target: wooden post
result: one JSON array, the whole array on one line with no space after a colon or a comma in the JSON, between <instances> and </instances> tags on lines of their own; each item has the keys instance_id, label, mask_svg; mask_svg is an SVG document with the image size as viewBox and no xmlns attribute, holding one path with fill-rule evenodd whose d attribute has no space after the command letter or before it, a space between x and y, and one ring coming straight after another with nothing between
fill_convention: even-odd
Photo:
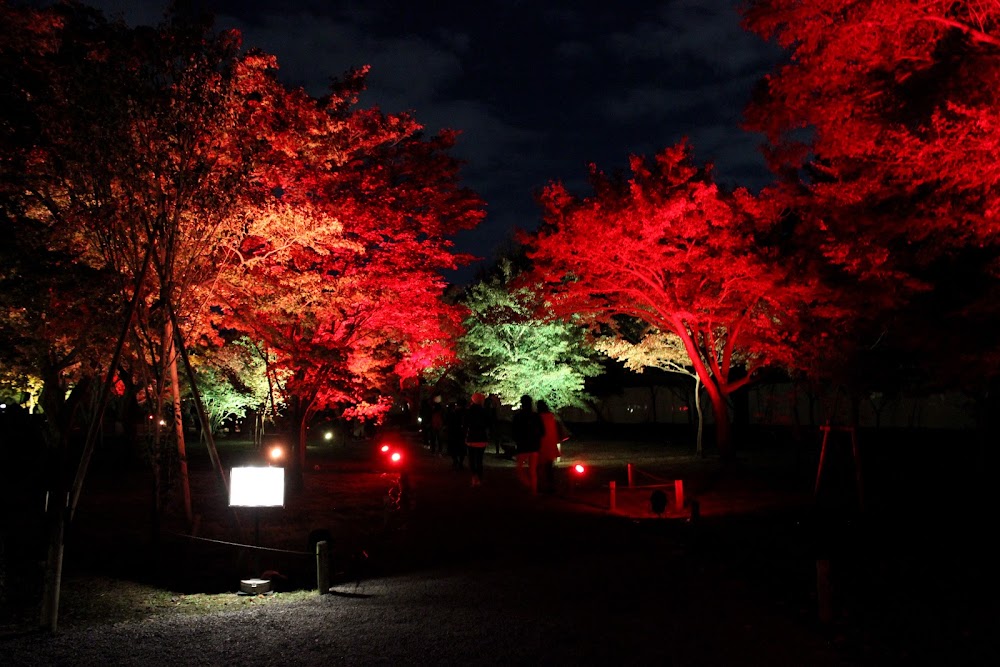
<instances>
[{"instance_id":1,"label":"wooden post","mask_svg":"<svg viewBox=\"0 0 1000 667\"><path fill-rule=\"evenodd\" d=\"M674 481L675 501L677 510L681 510L684 506L684 491L683 480L678 479Z\"/></svg>"},{"instance_id":2,"label":"wooden post","mask_svg":"<svg viewBox=\"0 0 1000 667\"><path fill-rule=\"evenodd\" d=\"M835 427L828 424L820 427L823 434L823 438L817 470L814 492L814 497L818 497L830 434L831 430L845 431L849 433L851 438L851 450L855 471L855 476L859 511L864 511L863 476L862 466L855 427Z\"/></svg>"},{"instance_id":3,"label":"wooden post","mask_svg":"<svg viewBox=\"0 0 1000 667\"><path fill-rule=\"evenodd\" d=\"M610 481L609 484L610 497L609 508L612 513L616 510L616 481Z\"/></svg>"},{"instance_id":4,"label":"wooden post","mask_svg":"<svg viewBox=\"0 0 1000 667\"><path fill-rule=\"evenodd\" d=\"M317 586L319 594L323 595L329 593L331 585L330 574L330 565L328 541L319 541L316 545Z\"/></svg>"},{"instance_id":5,"label":"wooden post","mask_svg":"<svg viewBox=\"0 0 1000 667\"><path fill-rule=\"evenodd\" d=\"M863 481L862 465L859 450L856 429L852 428L850 430L852 445L852 453L854 458L856 482L858 498L859 511L864 512L864 506Z\"/></svg>"},{"instance_id":6,"label":"wooden post","mask_svg":"<svg viewBox=\"0 0 1000 667\"><path fill-rule=\"evenodd\" d=\"M816 559L816 566L817 617L820 622L825 625L829 625L833 619L833 612L832 589L830 572L831 568L831 562L827 559Z\"/></svg>"},{"instance_id":7,"label":"wooden post","mask_svg":"<svg viewBox=\"0 0 1000 667\"><path fill-rule=\"evenodd\" d=\"M629 463L627 465L628 481L628 485L630 488L634 486L633 464Z\"/></svg>"},{"instance_id":8,"label":"wooden post","mask_svg":"<svg viewBox=\"0 0 1000 667\"><path fill-rule=\"evenodd\" d=\"M826 425L819 427L823 433L823 437L820 456L818 464L814 491L814 495L818 496L820 487L821 477L823 471L827 449L827 445L831 428L829 425Z\"/></svg>"}]
</instances>

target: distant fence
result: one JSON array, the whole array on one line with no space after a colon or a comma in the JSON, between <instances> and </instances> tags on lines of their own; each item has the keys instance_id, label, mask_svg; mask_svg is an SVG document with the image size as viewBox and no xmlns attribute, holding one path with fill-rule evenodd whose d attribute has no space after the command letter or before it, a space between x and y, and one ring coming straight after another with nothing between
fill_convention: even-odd
<instances>
[{"instance_id":1,"label":"distant fence","mask_svg":"<svg viewBox=\"0 0 1000 667\"><path fill-rule=\"evenodd\" d=\"M282 554L310 558L315 557L316 567L317 590L321 595L329 592L331 580L329 543L325 540L316 541L314 551L302 551L264 547L242 543L208 538L178 533L167 533L170 535L195 542L225 546L253 554L267 553Z\"/></svg>"},{"instance_id":2,"label":"distant fence","mask_svg":"<svg viewBox=\"0 0 1000 667\"><path fill-rule=\"evenodd\" d=\"M616 512L619 508L619 492L626 490L632 496L636 491L651 490L661 490L670 489L673 493L673 506L676 512L681 512L685 506L684 480L680 479L669 479L661 477L640 469L631 463L627 463L627 487L620 490L614 480L609 482L609 511ZM692 504L692 517L697 511L697 504ZM662 515L666 509L665 505L660 512L654 512ZM649 483L638 483L636 482L649 480Z\"/></svg>"}]
</instances>

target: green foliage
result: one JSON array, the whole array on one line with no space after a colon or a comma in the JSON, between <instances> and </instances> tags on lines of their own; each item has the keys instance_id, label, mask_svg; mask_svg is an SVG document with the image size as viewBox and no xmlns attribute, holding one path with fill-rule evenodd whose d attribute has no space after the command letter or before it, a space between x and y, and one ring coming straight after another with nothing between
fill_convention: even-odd
<instances>
[{"instance_id":1,"label":"green foliage","mask_svg":"<svg viewBox=\"0 0 1000 667\"><path fill-rule=\"evenodd\" d=\"M515 285L511 263L503 259L495 276L472 285L464 300L471 314L465 321L466 333L459 339L458 350L459 357L473 376L473 389L497 395L504 404L517 405L522 394L545 400L553 409L570 406L587 408L586 401L590 398L584 390L585 380L602 372L595 353L586 343L586 331L575 323L555 319L534 287Z\"/></svg>"},{"instance_id":2,"label":"green foliage","mask_svg":"<svg viewBox=\"0 0 1000 667\"><path fill-rule=\"evenodd\" d=\"M263 411L269 402L269 386L267 378L265 361L257 354L253 345L248 339L242 338L226 344L202 357L192 355L192 361L196 366L196 376L201 397L213 429L217 428L230 415L242 415L247 408Z\"/></svg>"}]
</instances>

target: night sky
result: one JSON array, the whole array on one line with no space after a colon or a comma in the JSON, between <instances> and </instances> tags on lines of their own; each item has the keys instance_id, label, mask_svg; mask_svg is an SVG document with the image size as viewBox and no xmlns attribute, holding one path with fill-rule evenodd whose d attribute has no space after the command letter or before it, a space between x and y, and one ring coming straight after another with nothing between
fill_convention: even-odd
<instances>
[{"instance_id":1,"label":"night sky","mask_svg":"<svg viewBox=\"0 0 1000 667\"><path fill-rule=\"evenodd\" d=\"M719 184L758 189L770 180L757 147L761 137L740 130L741 117L755 83L781 59L780 50L741 30L735 0L706 0L593 2L589 0L435 0L431 1L200 0L220 28L239 28L246 44L277 55L283 81L318 96L325 92L329 79L366 63L372 67L361 106L377 106L386 112L409 111L432 132L446 126L462 131L455 154L466 162L463 181L487 201L488 218L479 229L456 238L457 249L489 259L516 228L534 229L540 216L533 194L550 181L561 181L581 195L590 162L607 171L626 168L629 154L651 154L687 136L699 161L713 163ZM88 0L111 17L121 13L130 24L159 22L168 0ZM474 275L475 265L446 277L455 282L466 282Z\"/></svg>"}]
</instances>

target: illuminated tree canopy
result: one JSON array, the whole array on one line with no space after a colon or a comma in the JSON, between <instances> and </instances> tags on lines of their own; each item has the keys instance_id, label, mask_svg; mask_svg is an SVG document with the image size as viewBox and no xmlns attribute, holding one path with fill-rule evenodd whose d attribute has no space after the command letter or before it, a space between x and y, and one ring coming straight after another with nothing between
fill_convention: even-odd
<instances>
[{"instance_id":1,"label":"illuminated tree canopy","mask_svg":"<svg viewBox=\"0 0 1000 667\"><path fill-rule=\"evenodd\" d=\"M953 383L986 376L1000 368L997 346L981 334L1000 320L997 308L997 244L1000 227L998 152L1000 140L995 91L1000 83L1000 6L992 2L862 2L766 0L747 3L744 22L749 29L788 48L789 63L768 77L747 114L747 126L768 136L767 153L774 169L788 185L769 194L787 210L788 236L797 253L817 258L823 279L836 291L846 317L824 325L839 332L840 343L813 357L833 376L865 374L876 359L906 353L911 358L888 369L895 374L902 366L932 368L939 381Z\"/></svg>"},{"instance_id":2,"label":"illuminated tree canopy","mask_svg":"<svg viewBox=\"0 0 1000 667\"><path fill-rule=\"evenodd\" d=\"M537 277L551 293L556 313L581 315L594 322L610 324L615 316L627 315L680 339L713 404L721 450L729 454L729 420L726 398L765 365L790 363L798 330L798 311L811 294L791 281L788 270L765 240L772 231L758 204L747 191L723 192L711 181L708 169L694 165L687 146L682 144L648 159L632 157L630 179L592 172L593 195L578 199L557 183L543 193L544 224L535 236L525 238Z\"/></svg>"},{"instance_id":3,"label":"illuminated tree canopy","mask_svg":"<svg viewBox=\"0 0 1000 667\"><path fill-rule=\"evenodd\" d=\"M445 285L439 272L470 260L451 251L450 235L477 225L483 217L479 197L459 185L459 162L448 154L457 136L451 130L426 139L414 118L355 108L367 69L363 68L333 82L329 95L319 100L277 82L277 60L259 51L244 51L237 33L212 34L210 27L169 17L161 27L129 29L77 4L39 11L3 7L12 30L4 33L13 122L5 126L6 224L17 242L60 257L73 271L91 270L102 289L80 292L94 306L105 293L106 309L77 319L73 334L95 331L98 321L113 328L139 283L140 297L122 368L136 374L142 365L150 396L161 396L171 310L184 336L205 356L241 331L260 341L273 361L271 372L289 371L279 386L303 420L318 409L362 404L428 366L451 358L459 314L440 300ZM11 268L11 279L38 284L25 270ZM49 271L84 290L88 279ZM26 372L51 355L42 350L26 363ZM95 347L106 355L110 331ZM99 375L102 362L94 361L87 372ZM143 274L143 257L151 250L148 273ZM72 289L59 289L60 299L70 299ZM25 331L38 328L23 317ZM2 326L21 326L15 317Z\"/></svg>"},{"instance_id":4,"label":"illuminated tree canopy","mask_svg":"<svg viewBox=\"0 0 1000 667\"><path fill-rule=\"evenodd\" d=\"M510 260L502 260L493 276L471 286L463 302L470 314L464 321L466 332L459 340L459 357L471 375L472 390L497 395L503 404L516 406L525 393L536 400L545 400L552 409L570 406L586 408L585 379L601 373L601 367L585 339L586 331L579 325L553 317L536 286L519 285Z\"/></svg>"}]
</instances>

